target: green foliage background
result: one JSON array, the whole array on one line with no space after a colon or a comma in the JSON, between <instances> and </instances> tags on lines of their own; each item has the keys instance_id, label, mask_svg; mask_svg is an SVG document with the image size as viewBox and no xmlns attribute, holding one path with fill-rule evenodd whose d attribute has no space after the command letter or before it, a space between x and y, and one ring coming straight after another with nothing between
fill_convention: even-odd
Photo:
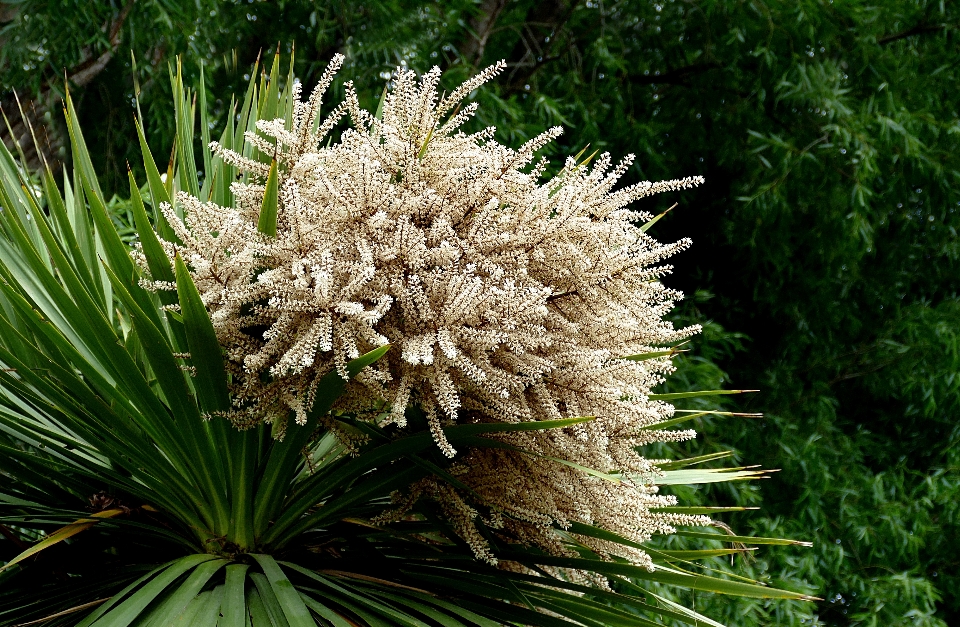
<instances>
[{"instance_id":1,"label":"green foliage background","mask_svg":"<svg viewBox=\"0 0 960 627\"><path fill-rule=\"evenodd\" d=\"M481 123L498 125L501 138L515 144L555 124L566 127L553 155L576 154L587 144L618 156L637 153L629 181L703 174L708 185L672 198L653 198L643 208L658 212L675 200L681 205L654 228L664 241L690 235L695 247L677 258L672 284L691 295L676 315L706 326L670 384L673 390L717 385L761 389L737 408L766 413L763 419L713 418L698 425L703 435L686 452L736 449L741 462L783 469L766 482L725 484L710 495L719 504L763 507L725 519L736 531L813 540L813 550L769 547L742 565L745 574L825 597L818 605L702 596L695 608L722 621L740 625L946 625L960 622L960 337L960 192L960 45L960 8L927 0L672 1L666 0L362 2L151 0L125 2L0 1L0 88L10 117L12 89L33 103L51 138L63 132L55 98L65 73L108 55L101 71L74 96L107 194L125 194L125 162L138 163L132 111L138 89L152 145L165 152L173 143L166 67L178 53L194 77L203 62L212 117L221 125L259 52L296 49L296 73L309 89L333 52L348 55L342 77L353 80L370 104L398 64L424 71L436 63L449 70L447 85L502 57L512 65L495 84L480 92Z\"/></svg>"}]
</instances>

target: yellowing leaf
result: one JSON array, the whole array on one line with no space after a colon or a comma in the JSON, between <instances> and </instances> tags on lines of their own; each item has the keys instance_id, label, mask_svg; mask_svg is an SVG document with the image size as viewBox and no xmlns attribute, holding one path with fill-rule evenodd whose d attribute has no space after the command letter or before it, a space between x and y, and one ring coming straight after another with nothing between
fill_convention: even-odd
<instances>
[{"instance_id":1,"label":"yellowing leaf","mask_svg":"<svg viewBox=\"0 0 960 627\"><path fill-rule=\"evenodd\" d=\"M116 508L95 513L87 518L82 518L54 532L21 553L0 568L0 572L32 556L97 524L100 520L95 520L115 517L126 512L122 509Z\"/></svg>"}]
</instances>

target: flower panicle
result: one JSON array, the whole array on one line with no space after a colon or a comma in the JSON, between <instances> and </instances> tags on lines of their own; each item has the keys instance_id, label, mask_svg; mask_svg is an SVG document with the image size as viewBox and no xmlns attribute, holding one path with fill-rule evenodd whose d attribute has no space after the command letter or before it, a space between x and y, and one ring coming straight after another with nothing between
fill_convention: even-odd
<instances>
[{"instance_id":1,"label":"flower panicle","mask_svg":"<svg viewBox=\"0 0 960 627\"><path fill-rule=\"evenodd\" d=\"M536 155L563 131L552 127L515 150L496 141L492 129L469 134L461 130L478 109L474 103L459 106L471 93L505 69L497 62L442 97L438 92L441 75L437 68L421 76L399 68L378 117L362 109L352 84L347 83L345 100L320 122L323 99L343 58L337 55L306 102L295 104L292 129L280 121L262 120L246 141L257 149L274 151L281 168L276 237L262 235L256 226L269 167L214 143L213 152L252 178L232 183L234 207L222 207L180 193L185 220L167 204L160 208L181 243L163 243L168 254L185 258L228 360L235 408L226 414L239 428L276 421L279 434L304 422L320 379L333 369L347 379L346 362L387 343L396 347L349 385L340 410L405 428L408 406L420 408L440 450L452 459L469 494L431 478L398 496L399 511L409 510L410 498L434 498L480 559L496 559L475 525L479 517L497 521L497 532L561 555L571 551L557 531L577 522L601 526L634 542L708 519L655 511L676 501L646 480L656 469L636 451L639 445L690 439L695 432L642 429L671 418L673 406L649 396L673 369L668 357L633 362L619 357L657 350L699 332L699 327L675 328L665 317L682 294L659 282L671 269L663 261L690 245L690 240L661 244L638 224L653 217L627 207L639 198L696 187L704 181L698 176L615 188L632 163L632 155L615 165L607 153L590 164L571 158L554 178L543 178L549 165ZM596 419L570 428L491 434L512 447L455 450L443 429L457 423L535 422L590 415ZM649 555L609 542L578 536L576 541L603 555L618 555L652 569ZM321 141L345 115L353 122L338 140L321 147ZM386 410L369 412L372 397Z\"/></svg>"}]
</instances>

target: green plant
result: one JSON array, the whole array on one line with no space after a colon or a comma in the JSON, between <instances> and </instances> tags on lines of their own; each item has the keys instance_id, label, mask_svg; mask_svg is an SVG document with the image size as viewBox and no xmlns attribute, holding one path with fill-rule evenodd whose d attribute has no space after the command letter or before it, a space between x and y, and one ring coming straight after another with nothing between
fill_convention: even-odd
<instances>
[{"instance_id":1,"label":"green plant","mask_svg":"<svg viewBox=\"0 0 960 627\"><path fill-rule=\"evenodd\" d=\"M104 199L69 95L65 104L74 165L59 187L49 168L33 178L5 148L0 154L0 371L0 521L6 562L0 571L0 622L6 624L291 626L316 625L567 625L717 624L655 592L662 586L759 598L806 599L806 595L764 586L727 571L715 577L716 559L744 552L743 544L803 544L793 541L681 530L679 539L733 543L733 548L662 548L653 542L640 545L606 529L580 523L555 531L574 556L557 556L520 544L504 544L479 523L478 528L505 569L477 560L439 506L420 501L398 522L374 525L371 520L390 506L391 493L428 477L460 487L429 428L413 419L405 431L372 425L331 409L348 384L335 369L322 376L305 424L276 439L266 423L240 431L221 418L203 419L230 409L228 370L207 309L185 263L177 257L174 269L159 263L157 232L173 241L159 207L183 190L228 206L235 171L211 152L202 81L199 92L201 155L194 154L194 102L178 71L171 77L177 128L176 150L164 178L138 127L147 183L141 188L130 173L130 198L119 208ZM278 59L269 74L251 82L236 120L231 115L218 143L241 150L244 131L255 131L258 119L292 118L293 75L281 91ZM520 423L461 424L441 427L446 442L467 449L503 447L493 434L566 428L588 421L588 417ZM698 470L690 467L725 456L714 454L661 463L663 485L709 483L753 478L759 473L745 468ZM585 547L575 535L646 552L653 565L647 569ZM150 292L121 232L138 240L154 280L168 281L176 290ZM391 349L384 346L352 360L344 367L351 378ZM676 514L703 515L743 508L665 507ZM330 427L363 435L363 443L348 450ZM610 586L593 587L565 575L569 572L589 572ZM712 411L686 413L655 427L673 426ZM660 395L665 400L731 392L709 391ZM662 353L634 356L639 360L673 355L669 346ZM277 202L268 181L264 203ZM125 230L122 215L132 216L132 230Z\"/></svg>"}]
</instances>

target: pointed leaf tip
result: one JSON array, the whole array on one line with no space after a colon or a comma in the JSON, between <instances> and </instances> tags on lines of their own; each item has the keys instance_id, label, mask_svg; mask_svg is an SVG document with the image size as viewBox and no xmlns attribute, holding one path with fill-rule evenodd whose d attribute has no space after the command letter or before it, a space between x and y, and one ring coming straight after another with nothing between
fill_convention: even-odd
<instances>
[{"instance_id":1,"label":"pointed leaf tip","mask_svg":"<svg viewBox=\"0 0 960 627\"><path fill-rule=\"evenodd\" d=\"M640 227L640 232L645 232L649 229L672 210L678 206L678 203L674 203L673 205Z\"/></svg>"},{"instance_id":2,"label":"pointed leaf tip","mask_svg":"<svg viewBox=\"0 0 960 627\"><path fill-rule=\"evenodd\" d=\"M277 161L273 159L267 181L262 205L257 227L260 232L271 237L276 237L277 233L278 207L278 170Z\"/></svg>"}]
</instances>

